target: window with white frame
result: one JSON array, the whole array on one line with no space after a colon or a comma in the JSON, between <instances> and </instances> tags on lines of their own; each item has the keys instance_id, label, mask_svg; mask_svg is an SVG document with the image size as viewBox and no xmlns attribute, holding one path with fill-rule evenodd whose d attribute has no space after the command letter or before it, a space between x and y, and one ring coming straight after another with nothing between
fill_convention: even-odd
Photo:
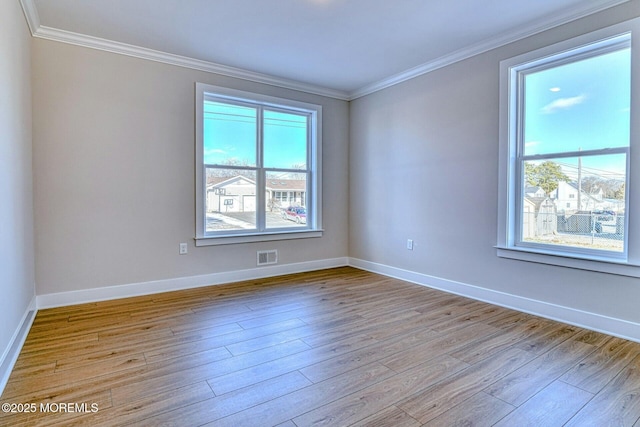
<instances>
[{"instance_id":1,"label":"window with white frame","mask_svg":"<svg viewBox=\"0 0 640 427\"><path fill-rule=\"evenodd\" d=\"M320 183L321 125L321 106L196 83L196 245L202 245L319 236L321 229ZM292 220L287 213L290 206L297 207L296 212L305 212L305 222ZM290 194L307 194L305 198L289 197Z\"/></svg>"},{"instance_id":2,"label":"window with white frame","mask_svg":"<svg viewBox=\"0 0 640 427\"><path fill-rule=\"evenodd\" d=\"M638 22L634 20L501 62L501 115L498 256L636 276L640 273L627 267L640 262L640 242L630 233L640 218L633 218L635 200L629 186L630 171L640 167L631 155L634 146L632 97L636 72L632 59L635 55L632 42ZM524 190L538 186L545 193L534 196Z\"/></svg>"}]
</instances>

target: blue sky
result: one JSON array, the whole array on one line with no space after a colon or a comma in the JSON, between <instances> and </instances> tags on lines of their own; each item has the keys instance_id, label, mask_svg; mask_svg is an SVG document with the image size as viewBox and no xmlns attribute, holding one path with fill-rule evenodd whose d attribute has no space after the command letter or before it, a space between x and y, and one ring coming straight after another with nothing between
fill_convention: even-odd
<instances>
[{"instance_id":1,"label":"blue sky","mask_svg":"<svg viewBox=\"0 0 640 427\"><path fill-rule=\"evenodd\" d=\"M205 101L204 106L204 163L209 164L225 164L230 161L238 162L242 165L256 166L256 157L257 112L256 108ZM307 152L307 126L308 116L300 114L294 114L264 109L264 166L270 168L278 168L287 169L306 164Z\"/></svg>"},{"instance_id":2,"label":"blue sky","mask_svg":"<svg viewBox=\"0 0 640 427\"><path fill-rule=\"evenodd\" d=\"M621 50L527 75L525 82L525 127L524 131L525 155L545 154L560 152L629 146L630 110L630 49ZM592 157L583 157L583 168L587 163L596 175L600 171L607 175L622 177L625 169L624 155ZM577 171L577 159L565 159L557 162L569 165L566 172Z\"/></svg>"}]
</instances>

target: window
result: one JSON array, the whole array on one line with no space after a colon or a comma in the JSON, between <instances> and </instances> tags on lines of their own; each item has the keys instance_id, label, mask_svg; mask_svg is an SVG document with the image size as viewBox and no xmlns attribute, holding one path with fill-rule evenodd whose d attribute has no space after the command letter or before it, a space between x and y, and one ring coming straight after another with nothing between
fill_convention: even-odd
<instances>
[{"instance_id":1,"label":"window","mask_svg":"<svg viewBox=\"0 0 640 427\"><path fill-rule=\"evenodd\" d=\"M206 245L320 236L321 227L320 184L321 110L320 106L233 90L197 83L196 88L196 246ZM305 208L305 221L293 221L286 213L288 207Z\"/></svg>"},{"instance_id":2,"label":"window","mask_svg":"<svg viewBox=\"0 0 640 427\"><path fill-rule=\"evenodd\" d=\"M638 265L640 241L628 233L640 219L632 218L635 201L629 187L629 175L635 164L631 155L635 137L631 134L632 113L632 81L635 75L631 58L635 54L631 45L632 29L639 24L635 20L501 62L501 99L500 176L498 256L636 276L640 276L640 272L626 267ZM534 196L525 189L539 187L544 191Z\"/></svg>"}]
</instances>

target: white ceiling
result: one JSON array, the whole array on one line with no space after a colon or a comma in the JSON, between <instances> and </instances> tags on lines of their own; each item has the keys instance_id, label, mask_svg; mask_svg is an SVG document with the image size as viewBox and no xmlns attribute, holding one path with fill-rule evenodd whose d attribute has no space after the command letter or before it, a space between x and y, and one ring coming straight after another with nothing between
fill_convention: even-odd
<instances>
[{"instance_id":1,"label":"white ceiling","mask_svg":"<svg viewBox=\"0 0 640 427\"><path fill-rule=\"evenodd\" d=\"M290 0L21 0L32 32L37 36L186 66L346 99L351 99L455 61L611 6L627 0Z\"/></svg>"}]
</instances>

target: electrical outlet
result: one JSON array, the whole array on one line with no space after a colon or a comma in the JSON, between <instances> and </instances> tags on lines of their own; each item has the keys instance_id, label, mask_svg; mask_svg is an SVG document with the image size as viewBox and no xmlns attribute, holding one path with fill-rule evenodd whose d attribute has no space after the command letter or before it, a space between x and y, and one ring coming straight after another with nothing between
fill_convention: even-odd
<instances>
[{"instance_id":1,"label":"electrical outlet","mask_svg":"<svg viewBox=\"0 0 640 427\"><path fill-rule=\"evenodd\" d=\"M184 255L188 253L188 248L187 243L180 243L179 246L179 253L180 255Z\"/></svg>"},{"instance_id":2,"label":"electrical outlet","mask_svg":"<svg viewBox=\"0 0 640 427\"><path fill-rule=\"evenodd\" d=\"M414 246L414 243L412 239L408 239L407 242L407 249L409 250L413 250Z\"/></svg>"}]
</instances>

